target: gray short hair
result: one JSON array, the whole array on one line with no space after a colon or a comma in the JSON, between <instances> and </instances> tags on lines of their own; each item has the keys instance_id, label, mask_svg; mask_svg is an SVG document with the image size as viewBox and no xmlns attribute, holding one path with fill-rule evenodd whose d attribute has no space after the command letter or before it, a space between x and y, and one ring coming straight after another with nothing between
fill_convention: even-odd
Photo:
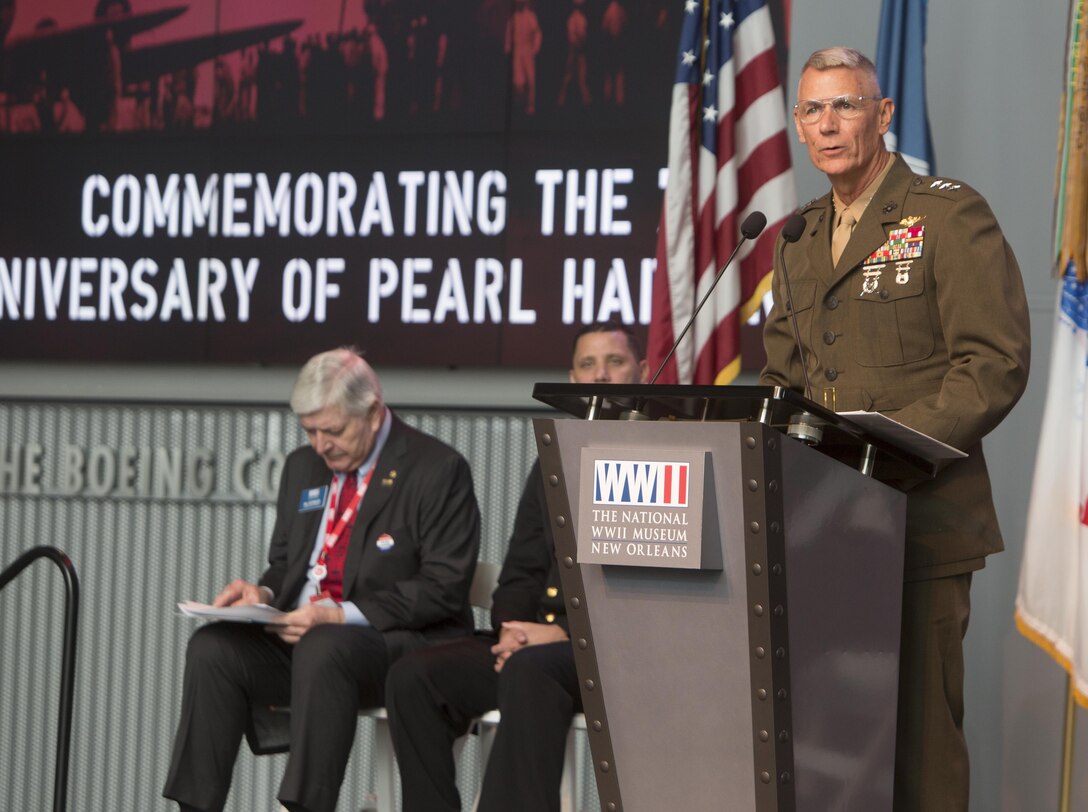
<instances>
[{"instance_id":1,"label":"gray short hair","mask_svg":"<svg viewBox=\"0 0 1088 812\"><path fill-rule=\"evenodd\" d=\"M290 407L295 414L304 415L313 413L330 406L338 407L345 415L362 416L369 414L372 408L383 403L380 381L372 368L354 348L342 347L314 355L300 370L290 398Z\"/></svg>"},{"instance_id":2,"label":"gray short hair","mask_svg":"<svg viewBox=\"0 0 1088 812\"><path fill-rule=\"evenodd\" d=\"M805 62L801 70L802 75L808 69L822 71L837 68L844 68L852 70L859 70L871 79L876 95L881 95L877 70L874 64L866 55L855 49L842 46L835 46L815 51Z\"/></svg>"}]
</instances>

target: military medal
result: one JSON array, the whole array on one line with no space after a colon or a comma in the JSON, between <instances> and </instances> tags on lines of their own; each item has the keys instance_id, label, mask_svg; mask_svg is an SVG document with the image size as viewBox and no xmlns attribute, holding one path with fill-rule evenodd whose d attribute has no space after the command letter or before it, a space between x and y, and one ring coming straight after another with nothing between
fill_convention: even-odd
<instances>
[{"instance_id":1,"label":"military medal","mask_svg":"<svg viewBox=\"0 0 1088 812\"><path fill-rule=\"evenodd\" d=\"M894 228L889 231L887 241L866 259L862 266L874 270L865 272L862 290L862 295L876 292L879 284L880 271L888 262L894 262L896 266L895 282L900 285L908 285L913 260L922 256L925 226L918 224L925 218L921 216L907 216L900 221L900 228Z\"/></svg>"},{"instance_id":2,"label":"military medal","mask_svg":"<svg viewBox=\"0 0 1088 812\"><path fill-rule=\"evenodd\" d=\"M861 295L875 293L878 289L883 267L882 265L871 267L863 271L863 281Z\"/></svg>"}]
</instances>

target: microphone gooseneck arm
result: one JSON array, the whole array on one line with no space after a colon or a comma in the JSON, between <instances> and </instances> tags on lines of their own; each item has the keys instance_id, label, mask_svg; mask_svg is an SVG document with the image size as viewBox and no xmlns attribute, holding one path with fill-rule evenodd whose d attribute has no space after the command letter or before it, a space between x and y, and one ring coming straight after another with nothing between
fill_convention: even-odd
<instances>
[{"instance_id":1,"label":"microphone gooseneck arm","mask_svg":"<svg viewBox=\"0 0 1088 812\"><path fill-rule=\"evenodd\" d=\"M800 237L806 225L804 218L799 214L795 213L788 218L781 232L783 239L779 252L779 264L781 268L786 291L787 307L789 311L796 345L799 353L804 383L804 394L807 399L812 400L812 392L804 349L800 336L798 323L792 295L792 287L787 273L784 251L786 243L795 243Z\"/></svg>"},{"instance_id":2,"label":"microphone gooseneck arm","mask_svg":"<svg viewBox=\"0 0 1088 812\"><path fill-rule=\"evenodd\" d=\"M655 383L688 331L692 327L699 312L715 288L718 282L732 262L745 242L758 237L766 225L766 216L758 210L752 212L746 217L741 226L741 238L723 266L719 270L715 278L687 321L683 329L649 382L651 385Z\"/></svg>"}]
</instances>

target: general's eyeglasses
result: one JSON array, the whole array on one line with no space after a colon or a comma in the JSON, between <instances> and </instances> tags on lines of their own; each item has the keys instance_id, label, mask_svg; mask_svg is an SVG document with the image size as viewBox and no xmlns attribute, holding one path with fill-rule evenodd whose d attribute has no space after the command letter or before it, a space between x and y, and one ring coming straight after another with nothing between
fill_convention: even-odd
<instances>
[{"instance_id":1,"label":"general's eyeglasses","mask_svg":"<svg viewBox=\"0 0 1088 812\"><path fill-rule=\"evenodd\" d=\"M805 124L813 124L820 120L826 107L830 107L837 117L844 120L848 120L856 118L862 114L865 101L880 100L882 96L865 96L843 95L830 98L800 100L794 107L800 121Z\"/></svg>"}]
</instances>

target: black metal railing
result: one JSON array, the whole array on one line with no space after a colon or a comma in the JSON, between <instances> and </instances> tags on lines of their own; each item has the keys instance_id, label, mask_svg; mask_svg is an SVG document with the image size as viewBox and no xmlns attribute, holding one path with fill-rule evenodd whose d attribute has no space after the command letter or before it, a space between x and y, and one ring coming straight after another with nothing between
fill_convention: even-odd
<instances>
[{"instance_id":1,"label":"black metal railing","mask_svg":"<svg viewBox=\"0 0 1088 812\"><path fill-rule=\"evenodd\" d=\"M67 785L75 675L75 664L79 595L79 587L77 574L68 556L57 548L46 546L37 546L20 555L14 562L0 573L0 591L37 558L49 558L59 567L65 579L66 597L57 738L53 811L64 812L67 808Z\"/></svg>"}]
</instances>

